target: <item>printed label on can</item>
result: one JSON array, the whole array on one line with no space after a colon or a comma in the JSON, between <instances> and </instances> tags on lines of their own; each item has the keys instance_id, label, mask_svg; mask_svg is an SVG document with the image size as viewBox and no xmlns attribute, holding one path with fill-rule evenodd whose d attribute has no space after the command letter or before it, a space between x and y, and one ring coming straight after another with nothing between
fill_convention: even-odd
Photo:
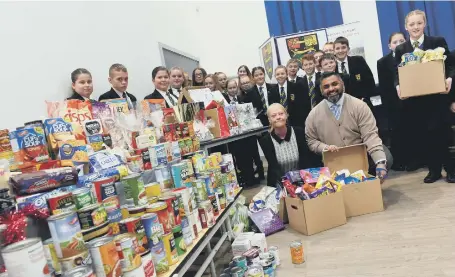
<instances>
[{"instance_id":1,"label":"printed label on can","mask_svg":"<svg viewBox=\"0 0 455 277\"><path fill-rule=\"evenodd\" d=\"M60 262L62 271L65 272L69 271L79 266L86 265L91 265L92 261L91 260L91 255L90 257L89 252L88 250L81 253L79 254L69 258L64 259L60 259L59 262Z\"/></svg>"},{"instance_id":2,"label":"printed label on can","mask_svg":"<svg viewBox=\"0 0 455 277\"><path fill-rule=\"evenodd\" d=\"M114 240L111 237L109 242L98 246L90 246L90 252L92 259L92 263L96 273L96 277L118 277L122 276L122 271L120 265L119 257L116 249ZM106 238L102 238L98 240L108 239ZM95 240L92 242L96 242Z\"/></svg>"},{"instance_id":3,"label":"printed label on can","mask_svg":"<svg viewBox=\"0 0 455 277\"><path fill-rule=\"evenodd\" d=\"M147 252L146 254L142 255L142 265L144 270L145 276L146 277L156 277L156 273L155 266L153 262L151 252Z\"/></svg>"},{"instance_id":4,"label":"printed label on can","mask_svg":"<svg viewBox=\"0 0 455 277\"><path fill-rule=\"evenodd\" d=\"M79 221L76 212L68 214L60 215L56 217L49 217L48 219L49 227L54 244L58 259L59 258L66 258L74 256L83 252L87 249L86 248L83 238Z\"/></svg>"},{"instance_id":5,"label":"printed label on can","mask_svg":"<svg viewBox=\"0 0 455 277\"><path fill-rule=\"evenodd\" d=\"M36 277L50 277L51 273L45 257L43 246L42 242L38 239L27 239L10 245L2 249L2 255L8 274L8 276L13 277L31 276Z\"/></svg>"}]
</instances>

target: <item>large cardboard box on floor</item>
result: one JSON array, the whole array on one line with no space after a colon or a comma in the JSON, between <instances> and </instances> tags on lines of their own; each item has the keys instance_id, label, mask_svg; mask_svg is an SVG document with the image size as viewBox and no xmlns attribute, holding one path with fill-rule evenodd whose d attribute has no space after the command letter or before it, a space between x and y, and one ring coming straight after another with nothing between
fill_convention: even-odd
<instances>
[{"instance_id":1,"label":"large cardboard box on floor","mask_svg":"<svg viewBox=\"0 0 455 277\"><path fill-rule=\"evenodd\" d=\"M440 60L428 62L403 66L398 68L400 88L400 93L402 97L412 97L433 94L445 93L445 72L444 61Z\"/></svg>"},{"instance_id":2,"label":"large cardboard box on floor","mask_svg":"<svg viewBox=\"0 0 455 277\"><path fill-rule=\"evenodd\" d=\"M342 193L340 192L335 193L303 201L297 198L286 197L285 203L286 203L287 212L289 219L289 224L291 228L306 235L311 235L333 228L346 224L346 219L345 210Z\"/></svg>"},{"instance_id":3,"label":"large cardboard box on floor","mask_svg":"<svg viewBox=\"0 0 455 277\"><path fill-rule=\"evenodd\" d=\"M379 212L384 210L381 185L379 179L372 180L343 186L341 193L342 193L346 212L346 217L352 217L370 213ZM365 174L368 174L368 168L369 166L366 146L362 144L339 148L339 152L324 152L323 155L324 164L328 167L332 173L343 169L347 169L352 173L358 170L364 170Z\"/></svg>"}]
</instances>

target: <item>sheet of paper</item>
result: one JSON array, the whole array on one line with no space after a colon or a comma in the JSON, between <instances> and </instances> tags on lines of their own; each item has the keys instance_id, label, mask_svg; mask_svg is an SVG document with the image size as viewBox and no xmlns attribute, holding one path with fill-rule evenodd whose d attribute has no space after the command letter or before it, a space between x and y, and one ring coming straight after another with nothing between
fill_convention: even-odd
<instances>
[{"instance_id":1,"label":"sheet of paper","mask_svg":"<svg viewBox=\"0 0 455 277\"><path fill-rule=\"evenodd\" d=\"M381 96L372 96L374 97L370 97L370 100L373 106L377 106L382 105L382 101Z\"/></svg>"}]
</instances>

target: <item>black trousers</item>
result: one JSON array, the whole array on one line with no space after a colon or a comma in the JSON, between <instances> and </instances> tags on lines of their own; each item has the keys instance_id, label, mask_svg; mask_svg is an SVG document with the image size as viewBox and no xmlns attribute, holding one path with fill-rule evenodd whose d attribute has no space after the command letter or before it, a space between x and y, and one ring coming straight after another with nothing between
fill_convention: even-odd
<instances>
[{"instance_id":1,"label":"black trousers","mask_svg":"<svg viewBox=\"0 0 455 277\"><path fill-rule=\"evenodd\" d=\"M390 134L390 142L391 152L393 156L395 165L407 166L410 162L408 154L406 150L406 146L409 142L408 137L406 131L406 126L405 126L402 112L397 110L389 110L388 114L388 118Z\"/></svg>"},{"instance_id":2,"label":"black trousers","mask_svg":"<svg viewBox=\"0 0 455 277\"><path fill-rule=\"evenodd\" d=\"M249 137L251 138L246 138L241 140L235 141L229 144L229 149L233 156L238 170L240 171L240 176L239 176L246 185L246 186L250 186L254 185L254 178L253 157L253 153L252 144L253 146L252 139L256 140L257 139Z\"/></svg>"},{"instance_id":3,"label":"black trousers","mask_svg":"<svg viewBox=\"0 0 455 277\"><path fill-rule=\"evenodd\" d=\"M403 125L404 134L406 140L404 144L406 157L408 163L415 161L423 161L428 167L429 171L439 174L444 166L445 170L451 173L455 171L454 163L450 157L449 147L452 136L451 131L449 104L442 101L428 101L425 104L425 99L433 99L425 96L412 103L404 105L405 117L405 121Z\"/></svg>"}]
</instances>

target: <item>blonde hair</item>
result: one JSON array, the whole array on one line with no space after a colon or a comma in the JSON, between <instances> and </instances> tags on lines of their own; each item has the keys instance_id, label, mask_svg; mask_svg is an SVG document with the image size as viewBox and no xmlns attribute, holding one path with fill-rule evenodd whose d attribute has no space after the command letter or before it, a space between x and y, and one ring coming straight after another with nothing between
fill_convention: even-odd
<instances>
[{"instance_id":1,"label":"blonde hair","mask_svg":"<svg viewBox=\"0 0 455 277\"><path fill-rule=\"evenodd\" d=\"M288 115L287 111L285 107L279 103L272 103L268 108L266 112L267 118L270 118L270 111L276 108L280 108L286 115L287 117ZM270 127L269 132L272 132L273 130L274 129L272 124L270 124Z\"/></svg>"},{"instance_id":2,"label":"blonde hair","mask_svg":"<svg viewBox=\"0 0 455 277\"><path fill-rule=\"evenodd\" d=\"M421 10L414 10L410 12L406 15L405 20L405 28L408 22L408 18L411 16L416 15L422 15L424 20L425 25L427 21L425 12Z\"/></svg>"}]
</instances>

